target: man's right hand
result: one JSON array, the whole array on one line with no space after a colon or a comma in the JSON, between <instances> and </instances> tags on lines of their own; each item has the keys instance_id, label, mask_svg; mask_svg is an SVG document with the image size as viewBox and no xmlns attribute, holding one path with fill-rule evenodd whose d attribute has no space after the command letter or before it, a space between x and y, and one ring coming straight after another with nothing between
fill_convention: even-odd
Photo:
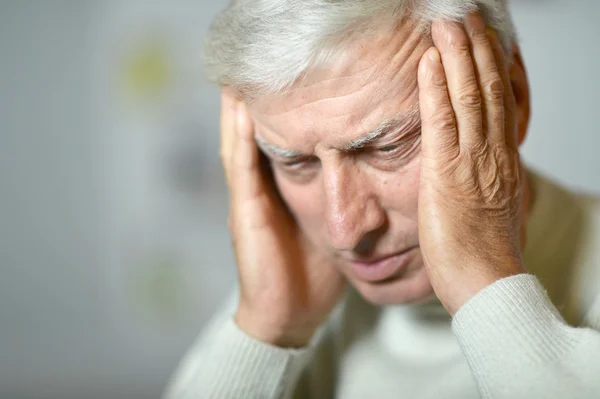
<instances>
[{"instance_id":1,"label":"man's right hand","mask_svg":"<svg viewBox=\"0 0 600 399\"><path fill-rule=\"evenodd\" d=\"M277 192L271 173L261 160L261 156L254 138L254 129L245 104L225 88L222 93L221 134L221 157L225 170L230 192L230 211L229 222L239 271L240 289L240 301L235 319L240 328L260 341L283 347L301 347L307 344L317 328L325 319L342 295L345 284L344 278L326 256L319 253L303 234Z\"/></svg>"}]
</instances>

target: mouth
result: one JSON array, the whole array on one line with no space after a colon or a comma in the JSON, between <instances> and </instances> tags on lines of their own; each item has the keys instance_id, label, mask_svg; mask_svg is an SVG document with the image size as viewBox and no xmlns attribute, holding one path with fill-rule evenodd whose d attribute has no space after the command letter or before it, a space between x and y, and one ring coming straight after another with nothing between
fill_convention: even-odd
<instances>
[{"instance_id":1,"label":"mouth","mask_svg":"<svg viewBox=\"0 0 600 399\"><path fill-rule=\"evenodd\" d=\"M374 258L374 260L360 261L353 260L349 261L354 275L363 281L370 283L383 283L398 277L403 273L410 262L414 253L418 246L414 246L400 252L382 257Z\"/></svg>"}]
</instances>

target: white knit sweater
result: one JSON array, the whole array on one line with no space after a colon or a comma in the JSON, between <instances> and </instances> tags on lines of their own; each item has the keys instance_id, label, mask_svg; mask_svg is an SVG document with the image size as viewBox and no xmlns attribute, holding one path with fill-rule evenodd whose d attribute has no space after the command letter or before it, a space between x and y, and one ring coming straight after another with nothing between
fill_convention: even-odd
<instances>
[{"instance_id":1,"label":"white knit sweater","mask_svg":"<svg viewBox=\"0 0 600 399\"><path fill-rule=\"evenodd\" d=\"M233 320L236 303L234 298L214 318L184 360L165 396L170 399L213 398L217 399L324 398L360 399L443 398L600 398L600 200L571 194L538 176L530 175L536 202L528 221L528 241L525 257L529 273L500 280L485 289L473 298L451 319L439 303L377 307L367 304L355 291L350 290L314 339L310 347L300 350L281 349L256 341L239 329Z\"/></svg>"}]
</instances>

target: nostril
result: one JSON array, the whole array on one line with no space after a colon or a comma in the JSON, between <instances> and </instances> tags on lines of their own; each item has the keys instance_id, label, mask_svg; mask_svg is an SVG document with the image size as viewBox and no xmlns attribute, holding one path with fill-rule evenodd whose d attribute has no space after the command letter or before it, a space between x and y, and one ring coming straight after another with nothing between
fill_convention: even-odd
<instances>
[{"instance_id":1,"label":"nostril","mask_svg":"<svg viewBox=\"0 0 600 399\"><path fill-rule=\"evenodd\" d=\"M358 255L362 257L363 256L369 256L373 251L375 246L375 242L374 237L371 236L373 235L367 235L361 239L354 249L354 252Z\"/></svg>"}]
</instances>

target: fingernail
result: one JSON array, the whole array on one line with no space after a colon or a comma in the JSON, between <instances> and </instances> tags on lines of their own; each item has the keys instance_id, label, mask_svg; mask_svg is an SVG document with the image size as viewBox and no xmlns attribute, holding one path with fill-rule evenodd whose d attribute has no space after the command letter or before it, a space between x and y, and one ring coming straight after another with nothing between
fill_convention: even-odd
<instances>
[{"instance_id":1,"label":"fingernail","mask_svg":"<svg viewBox=\"0 0 600 399\"><path fill-rule=\"evenodd\" d=\"M439 63L440 61L440 56L438 51L436 48L432 48L428 50L428 57L431 61L435 63Z\"/></svg>"},{"instance_id":2,"label":"fingernail","mask_svg":"<svg viewBox=\"0 0 600 399\"><path fill-rule=\"evenodd\" d=\"M469 15L465 20L465 24L469 34L472 35L475 33L483 32L486 28L484 20L478 12L476 12Z\"/></svg>"}]
</instances>

